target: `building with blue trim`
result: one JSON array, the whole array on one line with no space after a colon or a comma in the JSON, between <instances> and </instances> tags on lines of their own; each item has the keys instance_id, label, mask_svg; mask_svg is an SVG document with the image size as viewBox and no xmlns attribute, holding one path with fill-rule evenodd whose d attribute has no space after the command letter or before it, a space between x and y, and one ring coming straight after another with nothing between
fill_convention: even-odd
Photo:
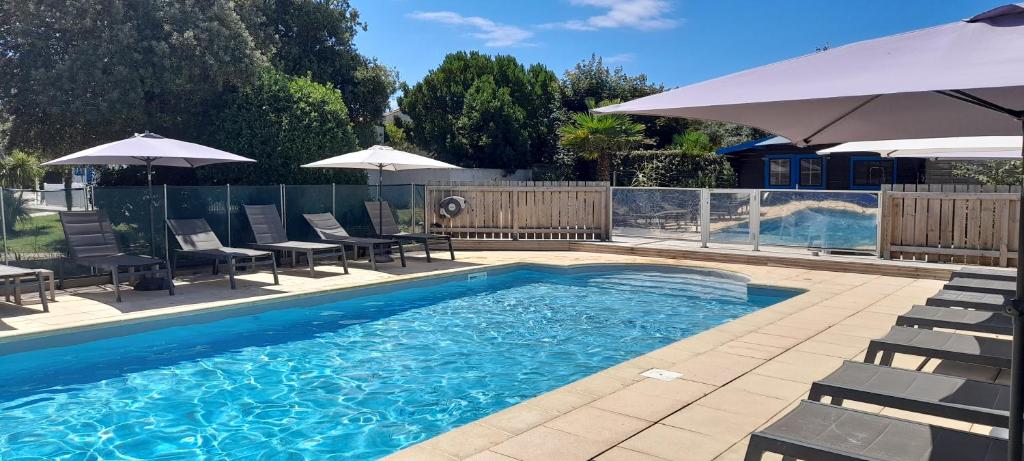
<instances>
[{"instance_id":1,"label":"building with blue trim","mask_svg":"<svg viewBox=\"0 0 1024 461\"><path fill-rule=\"evenodd\" d=\"M738 188L774 189L879 190L881 184L916 184L924 182L926 159L904 159L884 158L876 153L838 153L827 155L818 155L817 150L833 145L799 147L785 138L776 136L752 141L719 149L717 153L728 158L738 177Z\"/></svg>"}]
</instances>

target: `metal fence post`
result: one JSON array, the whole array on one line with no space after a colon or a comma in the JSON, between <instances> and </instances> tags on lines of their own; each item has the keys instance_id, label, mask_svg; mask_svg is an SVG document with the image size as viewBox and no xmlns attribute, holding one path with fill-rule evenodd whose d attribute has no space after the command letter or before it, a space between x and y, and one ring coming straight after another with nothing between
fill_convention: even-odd
<instances>
[{"instance_id":1,"label":"metal fence post","mask_svg":"<svg viewBox=\"0 0 1024 461\"><path fill-rule=\"evenodd\" d=\"M226 211L227 233L228 247L232 247L232 240L231 236L232 232L231 219L231 189L230 184L226 184Z\"/></svg>"},{"instance_id":2,"label":"metal fence post","mask_svg":"<svg viewBox=\"0 0 1024 461\"><path fill-rule=\"evenodd\" d=\"M410 183L410 200L409 204L410 208L410 220L409 227L411 232L416 232L417 229L416 224L416 218L415 189L415 185L412 183Z\"/></svg>"},{"instance_id":3,"label":"metal fence post","mask_svg":"<svg viewBox=\"0 0 1024 461\"><path fill-rule=\"evenodd\" d=\"M753 251L759 251L760 231L760 190L756 189L751 191L750 199L749 212L750 225L749 226L753 247Z\"/></svg>"},{"instance_id":4,"label":"metal fence post","mask_svg":"<svg viewBox=\"0 0 1024 461\"><path fill-rule=\"evenodd\" d=\"M337 216L336 205L336 185L337 184L333 183L331 184L332 188L331 194L332 202L332 215Z\"/></svg>"},{"instance_id":5,"label":"metal fence post","mask_svg":"<svg viewBox=\"0 0 1024 461\"><path fill-rule=\"evenodd\" d=\"M611 242L613 238L614 223L613 219L614 215L614 202L613 204L615 186L609 187L606 192L607 196L606 218L605 241Z\"/></svg>"},{"instance_id":6,"label":"metal fence post","mask_svg":"<svg viewBox=\"0 0 1024 461\"><path fill-rule=\"evenodd\" d=\"M5 264L9 263L8 249L7 244L6 219L6 209L4 196L7 189L0 188L0 227L2 227L3 249L4 254L3 259Z\"/></svg>"},{"instance_id":7,"label":"metal fence post","mask_svg":"<svg viewBox=\"0 0 1024 461\"><path fill-rule=\"evenodd\" d=\"M877 197L878 202L878 206L876 214L876 237L875 246L877 257L880 259L887 259L887 255L883 255L882 244L883 222L889 222L883 219L883 213L885 213L887 209L886 205L889 199L887 196L887 192L884 187L880 191Z\"/></svg>"},{"instance_id":8,"label":"metal fence post","mask_svg":"<svg viewBox=\"0 0 1024 461\"><path fill-rule=\"evenodd\" d=\"M700 202L700 216L701 238L701 248L707 248L710 238L710 205L711 193L710 189L705 188L701 189Z\"/></svg>"},{"instance_id":9,"label":"metal fence post","mask_svg":"<svg viewBox=\"0 0 1024 461\"><path fill-rule=\"evenodd\" d=\"M280 211L282 223L286 231L287 230L286 209L286 192L284 184L280 184L280 202L281 204Z\"/></svg>"},{"instance_id":10,"label":"metal fence post","mask_svg":"<svg viewBox=\"0 0 1024 461\"><path fill-rule=\"evenodd\" d=\"M166 182L163 186L163 215L164 221L162 226L164 231L164 235L165 257L164 261L169 263L170 259L169 242L169 232L167 222L169 216L168 209L168 188Z\"/></svg>"},{"instance_id":11,"label":"metal fence post","mask_svg":"<svg viewBox=\"0 0 1024 461\"><path fill-rule=\"evenodd\" d=\"M428 209L429 192L426 184L423 185L424 189L423 205L424 215L424 225L423 232L428 232Z\"/></svg>"}]
</instances>

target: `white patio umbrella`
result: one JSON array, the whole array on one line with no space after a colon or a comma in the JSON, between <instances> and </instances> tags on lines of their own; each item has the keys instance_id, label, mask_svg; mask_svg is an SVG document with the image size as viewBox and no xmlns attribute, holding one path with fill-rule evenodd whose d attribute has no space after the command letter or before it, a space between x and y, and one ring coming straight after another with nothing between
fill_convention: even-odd
<instances>
[{"instance_id":1,"label":"white patio umbrella","mask_svg":"<svg viewBox=\"0 0 1024 461\"><path fill-rule=\"evenodd\" d=\"M460 167L426 157L398 150L388 146L375 145L367 149L349 153L303 165L301 167L314 168L341 168L378 170L377 196L378 204L382 201L381 191L383 171L393 171L423 169L459 169ZM382 207L378 206L379 216L378 222L382 222Z\"/></svg>"},{"instance_id":2,"label":"white patio umbrella","mask_svg":"<svg viewBox=\"0 0 1024 461\"><path fill-rule=\"evenodd\" d=\"M922 158L956 160L1021 160L1022 136L978 136L973 137L924 138L871 141L860 141L843 143L817 151L821 155L844 152L870 152L877 153L885 157L902 158Z\"/></svg>"},{"instance_id":3,"label":"white patio umbrella","mask_svg":"<svg viewBox=\"0 0 1024 461\"><path fill-rule=\"evenodd\" d=\"M155 246L153 238L152 166L192 167L231 162L255 162L255 160L224 151L193 143L166 138L147 131L127 139L97 146L43 163L42 166L73 165L145 165L149 195L149 215L151 234L151 251Z\"/></svg>"}]
</instances>

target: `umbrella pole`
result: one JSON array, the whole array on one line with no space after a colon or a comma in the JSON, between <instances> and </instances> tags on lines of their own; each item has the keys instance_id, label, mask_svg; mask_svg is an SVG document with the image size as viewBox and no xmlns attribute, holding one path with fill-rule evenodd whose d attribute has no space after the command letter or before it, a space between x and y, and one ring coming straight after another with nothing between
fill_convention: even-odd
<instances>
[{"instance_id":1,"label":"umbrella pole","mask_svg":"<svg viewBox=\"0 0 1024 461\"><path fill-rule=\"evenodd\" d=\"M154 209L153 199L152 176L152 164L153 160L146 160L147 179L148 189L149 220L150 228L149 227L151 250L151 256L156 256L155 243Z\"/></svg>"},{"instance_id":2,"label":"umbrella pole","mask_svg":"<svg viewBox=\"0 0 1024 461\"><path fill-rule=\"evenodd\" d=\"M1024 270L1020 256L1024 249L1024 232L1019 231L1016 286L1015 298L1007 312L1013 317L1013 336L1011 362L1011 397L1010 407L1008 460L1019 461L1024 457L1024 412L1024 368ZM1024 173L1020 177L1022 188L1019 203L1019 217L1024 217ZM1024 168L1024 142L1021 147L1022 163ZM1024 118L1021 118L1021 131L1024 136Z\"/></svg>"},{"instance_id":3,"label":"umbrella pole","mask_svg":"<svg viewBox=\"0 0 1024 461\"><path fill-rule=\"evenodd\" d=\"M383 225L382 214L382 185L383 165L379 165L378 180L377 194L378 204L378 222L380 225L378 229L378 238L382 238L382 229Z\"/></svg>"}]
</instances>

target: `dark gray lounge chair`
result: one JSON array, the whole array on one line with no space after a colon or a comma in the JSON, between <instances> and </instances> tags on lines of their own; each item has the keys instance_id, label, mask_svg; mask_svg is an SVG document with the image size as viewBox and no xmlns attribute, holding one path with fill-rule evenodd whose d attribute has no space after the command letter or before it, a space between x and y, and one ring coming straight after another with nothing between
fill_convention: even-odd
<instances>
[{"instance_id":1,"label":"dark gray lounge chair","mask_svg":"<svg viewBox=\"0 0 1024 461\"><path fill-rule=\"evenodd\" d=\"M993 334L1012 335L1012 319L1008 316L1000 313L956 308L915 305L906 313L897 317L896 326L912 327L930 329L940 328Z\"/></svg>"},{"instance_id":2,"label":"dark gray lounge chair","mask_svg":"<svg viewBox=\"0 0 1024 461\"><path fill-rule=\"evenodd\" d=\"M763 430L752 434L744 461L760 461L765 453L776 453L790 458L819 461L863 461L867 460L888 461L1002 461L1006 459L1007 439L920 423L809 401L801 401L796 408Z\"/></svg>"},{"instance_id":3,"label":"dark gray lounge chair","mask_svg":"<svg viewBox=\"0 0 1024 461\"><path fill-rule=\"evenodd\" d=\"M276 269L276 260L273 252L246 248L224 247L205 219L168 219L167 224L182 249L176 249L172 256L172 272L180 255L190 255L213 260L213 273L218 274L218 264L223 261L229 266L229 284L231 289L236 289L235 277L237 264L248 266L270 265L273 275L274 285L279 284L278 275Z\"/></svg>"},{"instance_id":4,"label":"dark gray lounge chair","mask_svg":"<svg viewBox=\"0 0 1024 461\"><path fill-rule=\"evenodd\" d=\"M326 242L330 242L353 247L354 253L358 259L358 249L366 248L372 269L376 271L376 249L398 248L402 267L407 267L403 248L398 240L392 239L363 238L350 236L347 232L330 213L318 213L316 214L303 214L304 217L317 234L320 239Z\"/></svg>"},{"instance_id":5,"label":"dark gray lounge chair","mask_svg":"<svg viewBox=\"0 0 1024 461\"><path fill-rule=\"evenodd\" d=\"M1011 298L1015 295L1016 282L1014 281L973 278L954 275L952 279L944 285L944 290L950 290L963 291L1001 295Z\"/></svg>"},{"instance_id":6,"label":"dark gray lounge chair","mask_svg":"<svg viewBox=\"0 0 1024 461\"><path fill-rule=\"evenodd\" d=\"M375 230L384 238L392 238L403 242L408 241L422 244L426 254L427 261L431 263L430 246L431 242L446 242L452 260L456 260L450 236L440 234L424 233L404 233L400 231L388 202L366 201L365 205Z\"/></svg>"},{"instance_id":7,"label":"dark gray lounge chair","mask_svg":"<svg viewBox=\"0 0 1024 461\"><path fill-rule=\"evenodd\" d=\"M999 427L1008 427L1010 390L1009 386L943 375L847 361L838 369L823 379L812 384L808 400L819 401L828 396L832 405L842 405L845 399L978 424Z\"/></svg>"},{"instance_id":8,"label":"dark gray lounge chair","mask_svg":"<svg viewBox=\"0 0 1024 461\"><path fill-rule=\"evenodd\" d=\"M342 260L345 275L349 273L345 252L341 245L315 242L290 241L275 205L244 205L256 242L250 245L253 248L258 249L291 253L292 267L296 262L296 255L300 253L304 254L307 260L310 276L315 277L314 261L318 259Z\"/></svg>"},{"instance_id":9,"label":"dark gray lounge chair","mask_svg":"<svg viewBox=\"0 0 1024 461\"><path fill-rule=\"evenodd\" d=\"M980 267L965 267L952 273L951 278L959 277L980 279L997 280L1010 281L1012 282L1016 280L1016 271L1012 269L1004 269Z\"/></svg>"},{"instance_id":10,"label":"dark gray lounge chair","mask_svg":"<svg viewBox=\"0 0 1024 461\"><path fill-rule=\"evenodd\" d=\"M92 268L110 271L111 279L114 288L116 301L122 302L120 289L121 269L126 269L129 282L132 277L150 275L166 279L169 295L174 295L174 286L172 280L172 270L164 260L154 257L125 254L120 249L110 221L105 212L98 210L91 211L66 211L58 213L68 247L71 262Z\"/></svg>"},{"instance_id":11,"label":"dark gray lounge chair","mask_svg":"<svg viewBox=\"0 0 1024 461\"><path fill-rule=\"evenodd\" d=\"M894 326L884 337L872 340L868 346L864 362L873 364L881 353L880 365L891 366L894 354L898 353L986 366L1000 368L1010 368L1011 358L1011 341L1001 339L923 329ZM923 368L925 361L918 369Z\"/></svg>"},{"instance_id":12,"label":"dark gray lounge chair","mask_svg":"<svg viewBox=\"0 0 1024 461\"><path fill-rule=\"evenodd\" d=\"M21 279L25 277L34 277L38 292L44 312L49 312L45 283L41 270L4 265L0 264L0 279L2 279L4 288L7 289L10 281L14 281L12 287L15 291L15 301L20 303L20 296L16 293L20 293L20 284L23 283ZM10 290L6 294L9 302Z\"/></svg>"},{"instance_id":13,"label":"dark gray lounge chair","mask_svg":"<svg viewBox=\"0 0 1024 461\"><path fill-rule=\"evenodd\" d=\"M995 312L1005 312L1006 307L1010 305L1010 298L998 294L980 293L971 291L951 290L943 289L928 299L925 305L941 307L956 307Z\"/></svg>"}]
</instances>

